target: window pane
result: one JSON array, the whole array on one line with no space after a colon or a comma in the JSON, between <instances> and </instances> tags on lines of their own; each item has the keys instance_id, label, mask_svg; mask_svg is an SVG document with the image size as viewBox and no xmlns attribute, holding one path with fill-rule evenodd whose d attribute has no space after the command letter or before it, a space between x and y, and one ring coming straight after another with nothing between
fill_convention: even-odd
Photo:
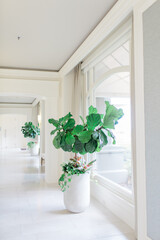
<instances>
[{"instance_id":1,"label":"window pane","mask_svg":"<svg viewBox=\"0 0 160 240\"><path fill-rule=\"evenodd\" d=\"M94 77L95 81L101 76L109 70L109 68L102 62L101 62L95 66L94 69Z\"/></svg>"},{"instance_id":2,"label":"window pane","mask_svg":"<svg viewBox=\"0 0 160 240\"><path fill-rule=\"evenodd\" d=\"M132 169L131 165L132 161L131 148L131 117L130 94L130 79L129 72L117 73L113 75L104 81L97 87L95 91L96 105L98 112L104 114L105 112L105 105L104 101L108 100L112 104L118 108L123 108L124 116L120 119L113 132L116 137L116 145L112 145L112 141L109 137L109 144L103 148L101 152L96 154L97 162L97 173L108 179L113 181L118 184L132 191Z\"/></svg>"},{"instance_id":3,"label":"window pane","mask_svg":"<svg viewBox=\"0 0 160 240\"><path fill-rule=\"evenodd\" d=\"M110 70L115 68L118 67L125 66L129 66L129 41L127 41L121 46L115 50L109 55L107 56L99 63L94 67L95 80L99 79L102 75Z\"/></svg>"}]
</instances>

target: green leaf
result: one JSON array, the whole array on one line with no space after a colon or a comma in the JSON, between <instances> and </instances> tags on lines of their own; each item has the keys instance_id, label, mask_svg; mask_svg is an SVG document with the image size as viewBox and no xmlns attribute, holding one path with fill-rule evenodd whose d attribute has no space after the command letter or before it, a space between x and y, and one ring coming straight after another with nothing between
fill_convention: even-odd
<instances>
[{"instance_id":1,"label":"green leaf","mask_svg":"<svg viewBox=\"0 0 160 240\"><path fill-rule=\"evenodd\" d=\"M79 133L81 133L84 129L85 128L81 125L77 125L73 130L72 133L74 135L79 135Z\"/></svg>"},{"instance_id":2,"label":"green leaf","mask_svg":"<svg viewBox=\"0 0 160 240\"><path fill-rule=\"evenodd\" d=\"M104 114L100 114L102 120L104 118Z\"/></svg>"},{"instance_id":3,"label":"green leaf","mask_svg":"<svg viewBox=\"0 0 160 240\"><path fill-rule=\"evenodd\" d=\"M100 147L101 147L105 146L108 142L106 134L101 130L99 131L100 143Z\"/></svg>"},{"instance_id":4,"label":"green leaf","mask_svg":"<svg viewBox=\"0 0 160 240\"><path fill-rule=\"evenodd\" d=\"M82 116L80 116L80 118L82 121L83 125L85 125L85 124L84 120Z\"/></svg>"},{"instance_id":5,"label":"green leaf","mask_svg":"<svg viewBox=\"0 0 160 240\"><path fill-rule=\"evenodd\" d=\"M57 130L57 129L53 130L52 130L50 134L50 135L54 135Z\"/></svg>"},{"instance_id":6,"label":"green leaf","mask_svg":"<svg viewBox=\"0 0 160 240\"><path fill-rule=\"evenodd\" d=\"M65 134L61 137L61 141L60 146L64 151L71 152L72 150L72 145L67 144L65 140L66 138Z\"/></svg>"},{"instance_id":7,"label":"green leaf","mask_svg":"<svg viewBox=\"0 0 160 240\"><path fill-rule=\"evenodd\" d=\"M65 125L64 126L64 130L71 129L73 128L75 124L75 120L73 119L69 119Z\"/></svg>"},{"instance_id":8,"label":"green leaf","mask_svg":"<svg viewBox=\"0 0 160 240\"><path fill-rule=\"evenodd\" d=\"M90 130L94 130L96 126L97 127L101 122L101 118L100 114L89 114L91 115L87 116L87 121L88 129Z\"/></svg>"},{"instance_id":9,"label":"green leaf","mask_svg":"<svg viewBox=\"0 0 160 240\"><path fill-rule=\"evenodd\" d=\"M72 114L69 112L68 114L61 118L59 120L60 123L63 124L72 117Z\"/></svg>"},{"instance_id":10,"label":"green leaf","mask_svg":"<svg viewBox=\"0 0 160 240\"><path fill-rule=\"evenodd\" d=\"M101 148L99 141L96 149L96 152L100 152L102 150L102 146Z\"/></svg>"},{"instance_id":11,"label":"green leaf","mask_svg":"<svg viewBox=\"0 0 160 240\"><path fill-rule=\"evenodd\" d=\"M106 113L104 117L103 124L104 128L114 129L115 128L115 124L117 121L118 120L124 115L123 112L123 110L121 109L117 109L115 106L111 105L110 104L108 101L105 102L106 106Z\"/></svg>"},{"instance_id":12,"label":"green leaf","mask_svg":"<svg viewBox=\"0 0 160 240\"><path fill-rule=\"evenodd\" d=\"M90 166L95 162L97 161L95 160L97 159L93 160L87 164L89 165L87 166Z\"/></svg>"},{"instance_id":13,"label":"green leaf","mask_svg":"<svg viewBox=\"0 0 160 240\"><path fill-rule=\"evenodd\" d=\"M65 140L68 145L72 145L75 141L74 135L73 137L71 133L67 133Z\"/></svg>"},{"instance_id":14,"label":"green leaf","mask_svg":"<svg viewBox=\"0 0 160 240\"><path fill-rule=\"evenodd\" d=\"M111 131L107 129L108 136L112 138L114 142L115 139L115 136L114 135Z\"/></svg>"},{"instance_id":15,"label":"green leaf","mask_svg":"<svg viewBox=\"0 0 160 240\"><path fill-rule=\"evenodd\" d=\"M85 144L85 148L86 152L92 153L96 151L97 145L97 141L93 139L92 139L87 143Z\"/></svg>"},{"instance_id":16,"label":"green leaf","mask_svg":"<svg viewBox=\"0 0 160 240\"><path fill-rule=\"evenodd\" d=\"M97 114L97 112L98 112L96 108L95 108L91 105L88 110L89 111L89 115L92 114Z\"/></svg>"},{"instance_id":17,"label":"green leaf","mask_svg":"<svg viewBox=\"0 0 160 240\"><path fill-rule=\"evenodd\" d=\"M92 132L94 131L90 130L88 131L84 131L79 134L78 139L83 143L87 143L91 138Z\"/></svg>"},{"instance_id":18,"label":"green leaf","mask_svg":"<svg viewBox=\"0 0 160 240\"><path fill-rule=\"evenodd\" d=\"M60 142L61 144L61 134L59 133L58 132L56 136L55 136L53 140L53 144L56 149L59 149L61 146Z\"/></svg>"},{"instance_id":19,"label":"green leaf","mask_svg":"<svg viewBox=\"0 0 160 240\"><path fill-rule=\"evenodd\" d=\"M84 147L82 152L78 152L82 155L84 155L88 152L86 152L85 149Z\"/></svg>"},{"instance_id":20,"label":"green leaf","mask_svg":"<svg viewBox=\"0 0 160 240\"><path fill-rule=\"evenodd\" d=\"M72 150L73 153L77 153L79 152L75 149L75 145L74 143Z\"/></svg>"},{"instance_id":21,"label":"green leaf","mask_svg":"<svg viewBox=\"0 0 160 240\"><path fill-rule=\"evenodd\" d=\"M61 147L63 150L67 152L71 152L72 150L72 145L68 145L67 143L61 146Z\"/></svg>"},{"instance_id":22,"label":"green leaf","mask_svg":"<svg viewBox=\"0 0 160 240\"><path fill-rule=\"evenodd\" d=\"M75 150L75 151L79 152L83 152L84 146L84 144L80 141L78 140L80 139L76 139L75 143L73 147Z\"/></svg>"},{"instance_id":23,"label":"green leaf","mask_svg":"<svg viewBox=\"0 0 160 240\"><path fill-rule=\"evenodd\" d=\"M97 140L99 137L99 133L96 131L92 133L92 136L94 140Z\"/></svg>"},{"instance_id":24,"label":"green leaf","mask_svg":"<svg viewBox=\"0 0 160 240\"><path fill-rule=\"evenodd\" d=\"M59 125L59 121L56 120L52 118L48 120L49 123L54 125L56 127L60 126Z\"/></svg>"},{"instance_id":25,"label":"green leaf","mask_svg":"<svg viewBox=\"0 0 160 240\"><path fill-rule=\"evenodd\" d=\"M65 176L64 172L59 179L59 182L64 181L65 177Z\"/></svg>"}]
</instances>

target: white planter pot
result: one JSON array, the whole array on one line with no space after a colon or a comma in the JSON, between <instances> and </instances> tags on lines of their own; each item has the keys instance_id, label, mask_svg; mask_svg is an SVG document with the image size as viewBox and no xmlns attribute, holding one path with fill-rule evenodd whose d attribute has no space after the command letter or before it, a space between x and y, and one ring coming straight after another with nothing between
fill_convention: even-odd
<instances>
[{"instance_id":1,"label":"white planter pot","mask_svg":"<svg viewBox=\"0 0 160 240\"><path fill-rule=\"evenodd\" d=\"M40 144L36 143L35 142L34 147L33 146L30 150L32 156L35 156L39 154L39 145Z\"/></svg>"},{"instance_id":2,"label":"white planter pot","mask_svg":"<svg viewBox=\"0 0 160 240\"><path fill-rule=\"evenodd\" d=\"M87 172L84 174L76 175L76 174L72 176L72 179L70 183L69 182L69 186L64 193L64 203L66 208L71 212L77 213L82 212L89 206L90 202L90 176L89 172Z\"/></svg>"}]
</instances>

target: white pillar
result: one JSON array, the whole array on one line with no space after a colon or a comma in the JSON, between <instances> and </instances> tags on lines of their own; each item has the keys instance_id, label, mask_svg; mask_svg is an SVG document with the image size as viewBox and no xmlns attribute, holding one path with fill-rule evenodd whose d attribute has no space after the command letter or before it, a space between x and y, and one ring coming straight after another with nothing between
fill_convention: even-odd
<instances>
[{"instance_id":1,"label":"white pillar","mask_svg":"<svg viewBox=\"0 0 160 240\"><path fill-rule=\"evenodd\" d=\"M32 108L32 122L36 127L38 124L38 118L37 109L37 105L33 107Z\"/></svg>"},{"instance_id":2,"label":"white pillar","mask_svg":"<svg viewBox=\"0 0 160 240\"><path fill-rule=\"evenodd\" d=\"M58 154L58 150L54 148L53 143L52 145L53 138L54 137L50 135L50 133L53 129L53 125L49 124L48 121L49 118L53 118L57 119L58 117L58 106L57 99L55 98L46 98L45 103L45 178L47 183L57 183L58 179L58 171L59 167Z\"/></svg>"},{"instance_id":3,"label":"white pillar","mask_svg":"<svg viewBox=\"0 0 160 240\"><path fill-rule=\"evenodd\" d=\"M45 155L45 102L46 101L42 100L40 102L40 113L41 117L40 124L40 155L41 157Z\"/></svg>"}]
</instances>

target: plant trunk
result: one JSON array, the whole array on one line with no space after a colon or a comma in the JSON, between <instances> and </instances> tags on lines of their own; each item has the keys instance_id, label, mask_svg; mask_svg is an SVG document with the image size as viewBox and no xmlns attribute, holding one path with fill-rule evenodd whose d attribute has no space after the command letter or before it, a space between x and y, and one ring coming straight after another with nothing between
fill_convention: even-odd
<instances>
[{"instance_id":1,"label":"plant trunk","mask_svg":"<svg viewBox=\"0 0 160 240\"><path fill-rule=\"evenodd\" d=\"M75 153L75 158L77 161L77 153Z\"/></svg>"}]
</instances>

